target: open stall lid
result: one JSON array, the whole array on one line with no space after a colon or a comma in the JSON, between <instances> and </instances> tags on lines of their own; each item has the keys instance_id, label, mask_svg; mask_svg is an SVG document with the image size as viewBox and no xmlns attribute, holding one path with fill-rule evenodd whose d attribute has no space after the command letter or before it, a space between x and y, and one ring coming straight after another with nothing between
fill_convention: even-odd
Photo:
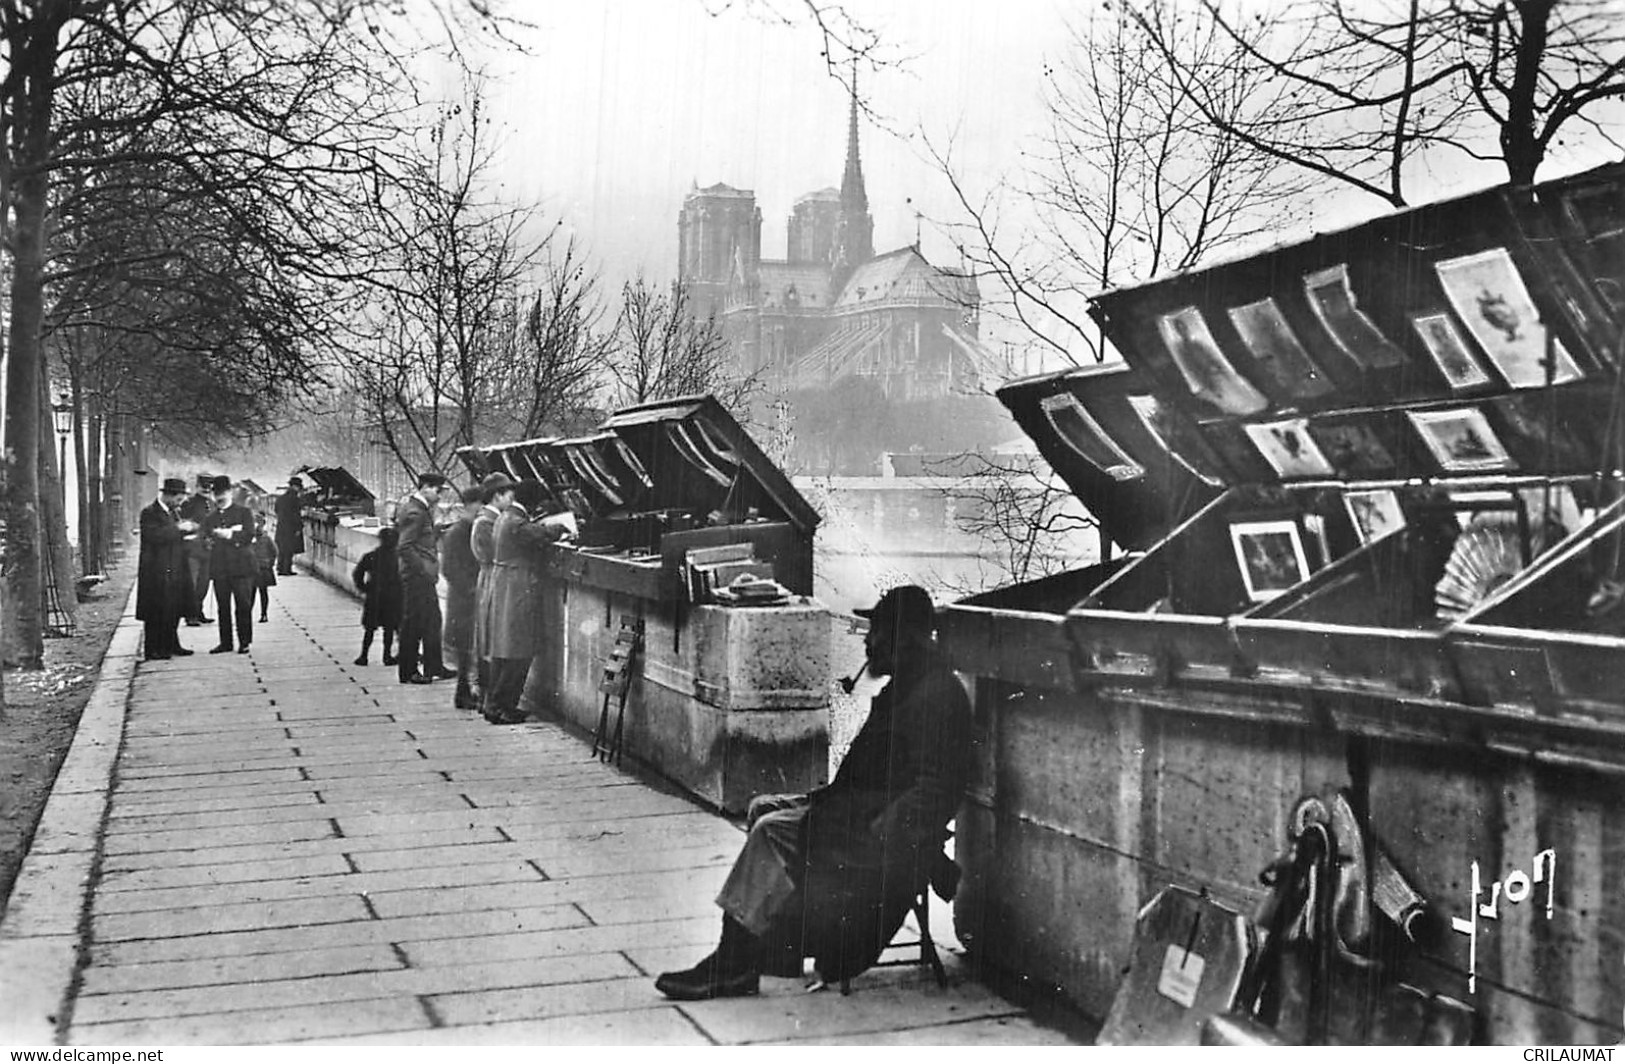
<instances>
[{"instance_id":1,"label":"open stall lid","mask_svg":"<svg viewBox=\"0 0 1625 1064\"><path fill-rule=\"evenodd\" d=\"M364 487L356 477L343 467L321 467L303 466L296 472L310 478L317 490L318 503L354 503L369 502L375 499L374 494Z\"/></svg>"},{"instance_id":2,"label":"open stall lid","mask_svg":"<svg viewBox=\"0 0 1625 1064\"><path fill-rule=\"evenodd\" d=\"M675 506L705 493L723 499L723 507L734 509L755 508L762 511L761 516L787 522L800 533L809 537L820 520L819 515L725 408L711 395L681 397L628 407L614 413L600 428L624 440L651 480L653 497ZM697 494L691 485L713 485Z\"/></svg>"},{"instance_id":3,"label":"open stall lid","mask_svg":"<svg viewBox=\"0 0 1625 1064\"><path fill-rule=\"evenodd\" d=\"M1207 451L1195 427L1182 413L1154 394L1144 379L1122 364L1075 369L1025 379L1008 384L996 393L1057 475L1061 476L1114 542L1129 550L1145 549L1222 491L1222 467Z\"/></svg>"}]
</instances>

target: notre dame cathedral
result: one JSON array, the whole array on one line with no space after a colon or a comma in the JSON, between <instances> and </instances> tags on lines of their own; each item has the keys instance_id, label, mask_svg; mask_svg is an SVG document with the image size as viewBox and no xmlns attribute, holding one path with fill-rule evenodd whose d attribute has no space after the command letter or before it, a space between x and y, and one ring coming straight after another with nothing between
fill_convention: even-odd
<instances>
[{"instance_id":1,"label":"notre dame cathedral","mask_svg":"<svg viewBox=\"0 0 1625 1064\"><path fill-rule=\"evenodd\" d=\"M679 215L679 283L685 286L696 317L715 316L740 374L755 376L768 396L788 401L797 410L798 431L843 432L841 424L807 425L813 409L844 392L862 398L868 424L881 423L881 431L861 433L854 454L800 455L820 471L866 473L879 466L881 452L970 450L976 441L956 441L929 423L954 417L955 398L985 397L994 360L977 340L979 292L974 277L930 264L915 245L876 255L859 149L858 110L855 96L850 109L846 162L840 189L827 188L801 195L790 210L786 256L780 260L762 258L760 209L752 192L719 183L687 194Z\"/></svg>"}]
</instances>

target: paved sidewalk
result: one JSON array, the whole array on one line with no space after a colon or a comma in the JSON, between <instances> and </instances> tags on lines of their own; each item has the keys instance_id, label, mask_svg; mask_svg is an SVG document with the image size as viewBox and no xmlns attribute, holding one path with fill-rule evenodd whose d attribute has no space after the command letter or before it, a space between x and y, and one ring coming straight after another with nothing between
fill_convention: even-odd
<instances>
[{"instance_id":1,"label":"paved sidewalk","mask_svg":"<svg viewBox=\"0 0 1625 1064\"><path fill-rule=\"evenodd\" d=\"M954 1044L1053 1044L1067 1041L956 971L946 991L919 967L877 969L858 978L852 996L804 992L800 980L764 979L761 997L692 1004L669 1003L652 988L652 973L690 964L714 945L721 919L711 900L742 840L738 828L676 794L592 759L584 741L549 723L499 729L451 706L452 685L400 686L380 661L358 668L358 604L310 575L283 580L249 654L209 655L214 627L181 630L195 657L137 664L133 619L121 627L0 931L0 1042L60 1039L73 1045L326 1043L457 1044L655 1043L704 1045L786 1041Z\"/></svg>"}]
</instances>

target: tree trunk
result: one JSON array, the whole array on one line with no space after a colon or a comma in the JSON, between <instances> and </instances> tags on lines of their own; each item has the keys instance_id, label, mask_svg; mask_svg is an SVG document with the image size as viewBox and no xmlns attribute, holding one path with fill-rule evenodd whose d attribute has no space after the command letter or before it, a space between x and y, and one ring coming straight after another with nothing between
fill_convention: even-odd
<instances>
[{"instance_id":1,"label":"tree trunk","mask_svg":"<svg viewBox=\"0 0 1625 1064\"><path fill-rule=\"evenodd\" d=\"M105 420L98 397L93 393L90 397L90 426L87 438L87 477L86 481L87 521L91 535L91 556L99 572L106 572L109 566L107 551L108 533L105 500L104 464L106 451L105 442Z\"/></svg>"},{"instance_id":2,"label":"tree trunk","mask_svg":"<svg viewBox=\"0 0 1625 1064\"><path fill-rule=\"evenodd\" d=\"M1536 132L1536 105L1541 79L1541 68L1548 40L1549 26L1554 0L1526 0L1513 5L1519 16L1519 40L1512 84L1509 90L1506 119L1501 130L1501 144L1510 182L1515 185L1532 185L1537 170L1543 159L1544 148Z\"/></svg>"},{"instance_id":3,"label":"tree trunk","mask_svg":"<svg viewBox=\"0 0 1625 1064\"><path fill-rule=\"evenodd\" d=\"M45 373L39 375L40 410L39 443L39 511L46 553L42 560L46 579L42 580L42 607L49 610L45 592L54 585L56 592L56 605L71 626L77 615L76 576L67 531L64 483L56 444L48 384Z\"/></svg>"},{"instance_id":4,"label":"tree trunk","mask_svg":"<svg viewBox=\"0 0 1625 1064\"><path fill-rule=\"evenodd\" d=\"M87 477L88 465L86 432L87 422L82 385L82 366L76 358L70 365L70 401L72 408L73 450L76 490L75 504L77 517L81 573L87 575L102 572L95 546L95 536Z\"/></svg>"},{"instance_id":5,"label":"tree trunk","mask_svg":"<svg viewBox=\"0 0 1625 1064\"><path fill-rule=\"evenodd\" d=\"M49 185L46 167L49 157L59 32L69 10L65 0L39 4L32 17L18 16L11 45L12 81L20 86L13 99L11 142L7 146L11 170L13 278L12 282L10 347L7 375L4 499L4 570L7 587L5 643L7 661L29 669L43 668L39 494L39 391L42 359L41 328L44 304L44 244Z\"/></svg>"}]
</instances>

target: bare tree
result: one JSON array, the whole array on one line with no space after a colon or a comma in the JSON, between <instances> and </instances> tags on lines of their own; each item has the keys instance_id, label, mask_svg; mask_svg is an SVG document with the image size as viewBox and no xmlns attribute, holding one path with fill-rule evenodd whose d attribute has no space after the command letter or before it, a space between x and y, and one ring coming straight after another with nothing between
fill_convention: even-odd
<instances>
[{"instance_id":1,"label":"bare tree","mask_svg":"<svg viewBox=\"0 0 1625 1064\"><path fill-rule=\"evenodd\" d=\"M1071 21L1063 44L1045 68L1046 127L1020 170L1002 187L979 193L957 172L951 143L930 148L957 198L960 216L946 225L977 274L986 310L1067 361L1104 361L1110 353L1085 313L1089 296L1109 287L1155 274L1192 267L1217 252L1238 250L1289 224L1310 178L1208 120L1135 20L1111 7ZM1095 524L1045 464L974 455L967 458L973 474L950 491L959 528L983 540L1001 575L1017 581L1045 575L1077 554L1079 534ZM1244 62L1244 43L1212 25L1185 20L1172 30L1185 54L1202 57L1213 110L1234 116L1272 106L1279 94L1268 79Z\"/></svg>"},{"instance_id":2,"label":"bare tree","mask_svg":"<svg viewBox=\"0 0 1625 1064\"><path fill-rule=\"evenodd\" d=\"M1399 206L1409 202L1410 186L1424 171L1465 158L1498 162L1514 184L1530 184L1544 161L1574 132L1619 147L1598 113L1625 96L1625 23L1614 0L1384 0L1378 3L1320 0L1240 13L1206 0L1199 5L1152 0L1129 9L1182 93L1209 126L1277 159ZM1222 35L1240 51L1240 60L1275 87L1276 98L1237 110L1213 92L1214 65L1209 58L1191 54L1183 42L1193 28Z\"/></svg>"},{"instance_id":3,"label":"bare tree","mask_svg":"<svg viewBox=\"0 0 1625 1064\"><path fill-rule=\"evenodd\" d=\"M37 392L54 287L93 273L97 265L82 260L54 278L57 222L97 213L72 200L120 191L129 174L143 168L193 198L188 209L228 220L235 250L211 243L213 276L258 283L303 300L303 353L322 340L318 308L343 306L342 287L368 266L349 206L365 202L363 182L386 165L398 130L411 50L395 32L402 22L384 0L363 0L338 7L312 0L253 5L223 0L0 0L0 42L5 72L0 81L0 200L12 272L5 451L4 520L8 658L27 667L41 666ZM210 345L264 354L266 338L238 324L217 331ZM437 13L449 24L464 17L449 0ZM200 309L209 296L199 285L191 294ZM109 425L130 422L124 414L108 410ZM119 248L107 249L119 262L135 265ZM312 361L296 351L302 372ZM64 108L79 95L88 105Z\"/></svg>"},{"instance_id":4,"label":"bare tree","mask_svg":"<svg viewBox=\"0 0 1625 1064\"><path fill-rule=\"evenodd\" d=\"M614 328L615 344L608 367L616 383L618 403L627 405L691 394L713 394L732 412L744 413L760 383L755 375L739 376L734 371L727 344L714 317L698 318L692 313L687 287L676 283L666 295L640 275L623 285L621 308Z\"/></svg>"},{"instance_id":5,"label":"bare tree","mask_svg":"<svg viewBox=\"0 0 1625 1064\"><path fill-rule=\"evenodd\" d=\"M1166 68L1158 49L1131 20L1111 10L1071 21L1059 53L1047 64L1044 89L1048 128L1027 155L1028 164L1003 187L977 192L957 171L951 143L927 146L957 199L961 217L945 224L982 280L984 306L1054 352L1074 361L1081 350L1099 362L1107 354L1084 312L1088 296L1117 283L1194 265L1205 256L1246 245L1290 222L1291 208L1308 180L1239 137L1212 126ZM1214 27L1180 27L1180 46L1207 64L1212 107L1228 115L1258 108L1274 95L1266 79L1239 61L1243 48Z\"/></svg>"},{"instance_id":6,"label":"bare tree","mask_svg":"<svg viewBox=\"0 0 1625 1064\"><path fill-rule=\"evenodd\" d=\"M473 444L482 433L482 416L490 410L492 368L511 352L515 295L536 267L545 243L529 235L535 212L491 198L495 146L480 76L466 73L461 95L440 105L436 120L424 133L420 153L409 161L395 183L378 193L376 219L385 239L386 269L378 275L378 291L372 303L373 338L357 358L357 376L365 402L391 450L413 475L422 471L445 471L455 448Z\"/></svg>"}]
</instances>

